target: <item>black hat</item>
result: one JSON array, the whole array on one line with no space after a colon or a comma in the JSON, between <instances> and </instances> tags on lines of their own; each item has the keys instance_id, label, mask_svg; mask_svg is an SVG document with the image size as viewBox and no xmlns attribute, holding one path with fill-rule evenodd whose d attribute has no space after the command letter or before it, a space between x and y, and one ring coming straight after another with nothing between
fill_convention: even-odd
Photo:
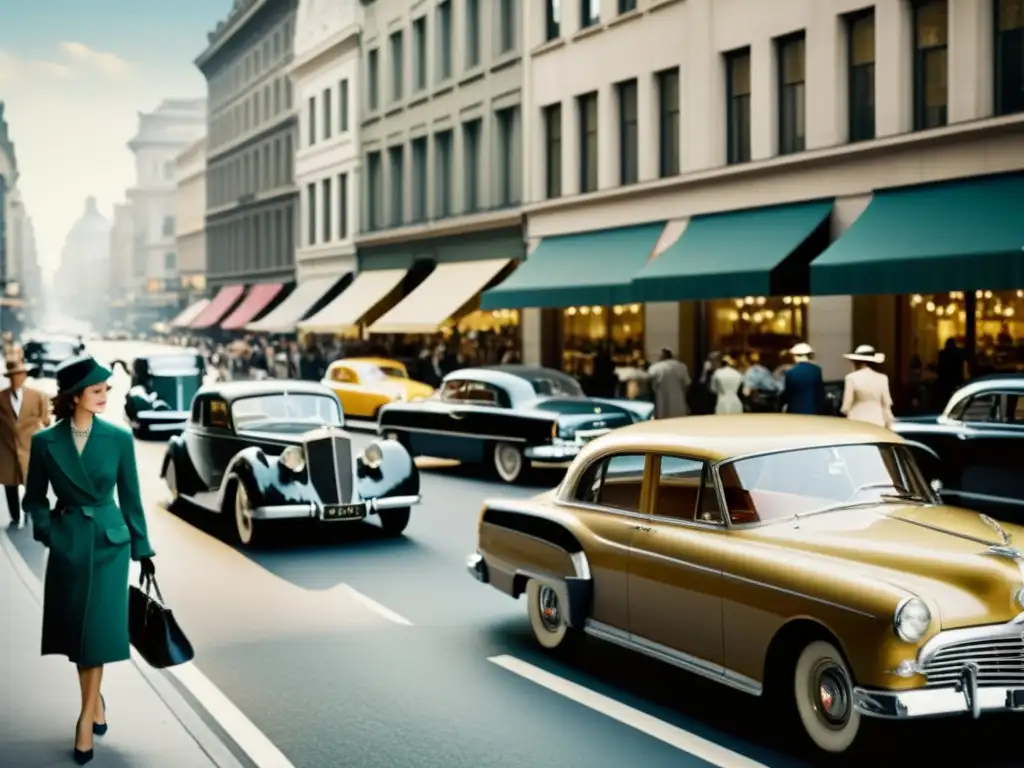
<instances>
[{"instance_id":1,"label":"black hat","mask_svg":"<svg viewBox=\"0 0 1024 768\"><path fill-rule=\"evenodd\" d=\"M111 370L99 364L92 356L84 355L67 359L59 365L56 371L56 377L59 392L64 393L78 392L90 386L105 382L114 375Z\"/></svg>"}]
</instances>

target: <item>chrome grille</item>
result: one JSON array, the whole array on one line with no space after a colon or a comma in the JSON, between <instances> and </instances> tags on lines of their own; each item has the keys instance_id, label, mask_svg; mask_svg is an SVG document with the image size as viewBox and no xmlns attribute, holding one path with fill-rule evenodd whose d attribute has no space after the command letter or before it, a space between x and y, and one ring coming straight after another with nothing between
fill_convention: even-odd
<instances>
[{"instance_id":1,"label":"chrome grille","mask_svg":"<svg viewBox=\"0 0 1024 768\"><path fill-rule=\"evenodd\" d=\"M580 430L575 433L575 436L578 443L585 444L599 437L609 433L611 429L594 429L592 430Z\"/></svg>"},{"instance_id":2,"label":"chrome grille","mask_svg":"<svg viewBox=\"0 0 1024 768\"><path fill-rule=\"evenodd\" d=\"M333 505L349 503L353 496L353 474L351 440L348 436L326 432L323 437L317 437L306 442L306 458L310 481L323 504Z\"/></svg>"},{"instance_id":3,"label":"chrome grille","mask_svg":"<svg viewBox=\"0 0 1024 768\"><path fill-rule=\"evenodd\" d=\"M1024 686L1024 626L1016 634L960 641L946 645L930 655L923 667L928 679L927 686L932 687L953 685L959 682L962 668L970 662L978 668L978 682L980 686Z\"/></svg>"}]
</instances>

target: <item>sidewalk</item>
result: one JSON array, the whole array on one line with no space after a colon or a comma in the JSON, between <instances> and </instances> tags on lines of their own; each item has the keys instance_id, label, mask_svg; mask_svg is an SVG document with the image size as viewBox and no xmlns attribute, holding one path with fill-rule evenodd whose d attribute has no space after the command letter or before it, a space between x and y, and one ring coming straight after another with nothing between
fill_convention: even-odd
<instances>
[{"instance_id":1,"label":"sidewalk","mask_svg":"<svg viewBox=\"0 0 1024 768\"><path fill-rule=\"evenodd\" d=\"M79 693L74 667L65 658L39 656L41 607L30 581L34 576L12 558L18 556L5 531L0 530L0 671L0 765L22 768L43 768L73 765L72 753L75 724L78 712ZM130 660L106 667L103 684L110 730L106 736L95 738L94 768L211 768L217 765L190 734L136 666Z\"/></svg>"}]
</instances>

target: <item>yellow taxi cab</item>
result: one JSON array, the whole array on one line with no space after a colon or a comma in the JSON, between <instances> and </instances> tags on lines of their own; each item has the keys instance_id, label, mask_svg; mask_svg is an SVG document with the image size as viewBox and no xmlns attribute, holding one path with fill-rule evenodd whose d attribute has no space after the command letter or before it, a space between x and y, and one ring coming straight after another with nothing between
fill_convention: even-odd
<instances>
[{"instance_id":1,"label":"yellow taxi cab","mask_svg":"<svg viewBox=\"0 0 1024 768\"><path fill-rule=\"evenodd\" d=\"M404 364L395 360L368 357L364 358L348 358L335 361L328 368L322 383L334 391L339 399L346 417L375 419L380 406L397 401L408 401L429 398L435 390L428 385L411 379Z\"/></svg>"}]
</instances>

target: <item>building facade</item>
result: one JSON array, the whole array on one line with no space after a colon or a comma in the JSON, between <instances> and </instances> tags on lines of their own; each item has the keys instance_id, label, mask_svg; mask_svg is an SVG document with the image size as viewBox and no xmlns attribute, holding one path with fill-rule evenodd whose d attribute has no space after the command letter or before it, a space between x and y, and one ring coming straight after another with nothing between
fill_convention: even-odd
<instances>
[{"instance_id":1,"label":"building facade","mask_svg":"<svg viewBox=\"0 0 1024 768\"><path fill-rule=\"evenodd\" d=\"M16 152L4 114L4 103L0 100L0 330L20 333L30 316L33 304L37 310L41 307L42 281L35 252L34 231L17 187L18 173Z\"/></svg>"},{"instance_id":2,"label":"building facade","mask_svg":"<svg viewBox=\"0 0 1024 768\"><path fill-rule=\"evenodd\" d=\"M286 282L293 279L296 237L297 197L294 182L295 124L293 88L287 73L293 57L296 0L236 0L229 14L208 36L208 46L195 62L207 80L210 105L207 134L206 267L208 284L215 289L234 283Z\"/></svg>"},{"instance_id":3,"label":"building facade","mask_svg":"<svg viewBox=\"0 0 1024 768\"><path fill-rule=\"evenodd\" d=\"M180 308L180 297L178 287L178 260L176 237L176 160L182 151L202 136L205 129L206 102L202 99L166 99L152 113L139 113L139 129L128 145L135 157L136 177L134 186L126 193L133 210L134 261L132 300L134 323L139 330L147 330L153 323L170 319Z\"/></svg>"},{"instance_id":4,"label":"building facade","mask_svg":"<svg viewBox=\"0 0 1024 768\"><path fill-rule=\"evenodd\" d=\"M123 202L114 204L110 238L110 250L108 283L110 298L110 325L114 328L125 328L131 321L133 312L129 297L137 290L137 278L135 272L135 253L134 214L131 204Z\"/></svg>"},{"instance_id":5,"label":"building facade","mask_svg":"<svg viewBox=\"0 0 1024 768\"><path fill-rule=\"evenodd\" d=\"M903 381L914 357L929 364L947 337L969 346L971 337L1024 336L1022 293L1001 277L996 285L920 287L894 281L836 296L837 288L782 290L774 272L756 291L740 278L771 244L752 217L730 229L748 234L728 247L711 241L715 215L831 201L820 221L813 212L807 230L791 244L814 279L814 258L840 238L885 190L1024 170L1024 24L1019 3L1002 0L821 0L729 0L586 0L525 3L524 141L528 183L524 195L530 249L541 250L546 241L615 231L632 239L639 271L668 254L692 250L689 278L643 292L593 306L537 302L524 311L525 357L563 363L596 343L643 350L648 360L669 346L693 366L711 349L775 357L797 339L810 341L829 379L849 371L841 353L867 342L888 353L886 369ZM555 356L542 346L541 326L556 328L560 348Z\"/></svg>"},{"instance_id":6,"label":"building facade","mask_svg":"<svg viewBox=\"0 0 1024 768\"><path fill-rule=\"evenodd\" d=\"M179 304L184 306L200 298L206 291L206 246L205 223L207 181L206 176L206 137L204 136L185 149L176 159L175 177L176 181L176 243Z\"/></svg>"},{"instance_id":7,"label":"building facade","mask_svg":"<svg viewBox=\"0 0 1024 768\"><path fill-rule=\"evenodd\" d=\"M355 241L359 220L360 159L358 106L361 92L359 73L359 3L333 3L328 0L299 0L294 46L295 56L290 73L297 104L298 128L295 162L296 185L299 191L300 209L296 271L299 283L314 278L340 276L355 269Z\"/></svg>"},{"instance_id":8,"label":"building facade","mask_svg":"<svg viewBox=\"0 0 1024 768\"><path fill-rule=\"evenodd\" d=\"M359 101L362 145L361 230L358 241L359 270L410 269L403 291L414 290L418 281L441 265L472 261L514 262L524 255L520 207L523 197L523 58L522 11L530 3L466 0L421 3L408 0L378 0L363 3L362 87ZM465 282L495 277L484 269L465 279L446 266L442 285L425 287L421 294L449 292L448 300L460 311L459 330L518 334L518 314L486 315L471 310L483 286ZM377 328L386 333L426 333L431 323L387 322Z\"/></svg>"},{"instance_id":9,"label":"building facade","mask_svg":"<svg viewBox=\"0 0 1024 768\"><path fill-rule=\"evenodd\" d=\"M74 223L66 236L60 255L60 261L54 280L53 299L61 315L88 322L99 328L107 326L110 318L109 305L112 299L108 279L110 273L111 223L98 209L96 199L90 196L86 199L82 215Z\"/></svg>"}]
</instances>

